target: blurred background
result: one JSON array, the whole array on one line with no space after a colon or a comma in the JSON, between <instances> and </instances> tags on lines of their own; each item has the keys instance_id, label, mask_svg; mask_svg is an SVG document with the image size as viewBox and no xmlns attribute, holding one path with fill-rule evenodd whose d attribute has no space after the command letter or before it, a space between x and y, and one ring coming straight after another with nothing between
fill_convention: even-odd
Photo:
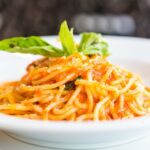
<instances>
[{"instance_id":1,"label":"blurred background","mask_svg":"<svg viewBox=\"0 0 150 150\"><path fill-rule=\"evenodd\" d=\"M84 31L89 31L100 32L107 35L134 36L150 38L150 0L0 0L0 39L15 36L43 35L50 35L58 33L59 25L65 18L68 22L69 26L73 26L75 29L75 33L77 34Z\"/></svg>"}]
</instances>

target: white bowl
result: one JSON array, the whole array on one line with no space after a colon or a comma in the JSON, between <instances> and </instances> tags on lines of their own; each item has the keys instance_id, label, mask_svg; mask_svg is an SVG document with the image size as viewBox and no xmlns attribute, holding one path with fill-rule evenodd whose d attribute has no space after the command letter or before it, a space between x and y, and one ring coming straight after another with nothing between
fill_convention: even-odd
<instances>
[{"instance_id":1,"label":"white bowl","mask_svg":"<svg viewBox=\"0 0 150 150\"><path fill-rule=\"evenodd\" d=\"M150 130L150 117L144 117L126 120L109 121L101 122L71 122L49 121L49 122L24 119L14 117L1 114L0 117L0 129L8 133L9 135L21 140L34 144L46 147L70 149L86 149L103 148L110 147L126 143L138 139L149 134ZM114 63L124 67L141 75L147 85L150 85L150 40L146 39L137 38L121 37L107 36L106 39L108 41L112 55L109 59ZM19 78L24 74L26 65L32 61L38 58L39 56L15 54L11 54L3 52L0 52L0 61L1 59L0 68L1 71L0 76L0 82L15 80ZM55 37L45 37L45 39L53 43L58 44ZM78 37L75 38L78 40Z\"/></svg>"}]
</instances>

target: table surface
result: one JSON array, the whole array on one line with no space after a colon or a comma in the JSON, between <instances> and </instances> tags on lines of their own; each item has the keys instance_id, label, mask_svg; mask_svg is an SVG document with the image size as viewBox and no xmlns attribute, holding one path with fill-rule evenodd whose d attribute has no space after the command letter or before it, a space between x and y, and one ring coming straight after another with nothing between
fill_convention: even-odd
<instances>
[{"instance_id":1,"label":"table surface","mask_svg":"<svg viewBox=\"0 0 150 150\"><path fill-rule=\"evenodd\" d=\"M53 149L40 147L22 142L13 138L9 136L5 133L1 131L0 132L0 150L55 150ZM146 150L150 149L149 147L150 139L150 135L148 136L147 136L139 140L120 146L112 148L107 148L104 150Z\"/></svg>"}]
</instances>

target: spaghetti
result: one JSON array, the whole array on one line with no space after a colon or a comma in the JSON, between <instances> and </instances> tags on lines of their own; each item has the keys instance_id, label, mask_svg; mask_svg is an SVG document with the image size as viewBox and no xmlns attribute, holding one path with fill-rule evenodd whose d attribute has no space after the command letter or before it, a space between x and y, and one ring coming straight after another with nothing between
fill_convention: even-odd
<instances>
[{"instance_id":1,"label":"spaghetti","mask_svg":"<svg viewBox=\"0 0 150 150\"><path fill-rule=\"evenodd\" d=\"M73 55L66 57L66 56L55 58L44 58L36 61L30 64L27 68L27 73L19 81L13 82L5 83L0 86L0 112L2 113L25 118L45 120L67 120L71 121L98 120L108 120L130 118L136 117L148 114L150 110L150 90L143 83L139 76L119 67L109 63L106 59L99 55L86 56L79 53L74 53Z\"/></svg>"}]
</instances>

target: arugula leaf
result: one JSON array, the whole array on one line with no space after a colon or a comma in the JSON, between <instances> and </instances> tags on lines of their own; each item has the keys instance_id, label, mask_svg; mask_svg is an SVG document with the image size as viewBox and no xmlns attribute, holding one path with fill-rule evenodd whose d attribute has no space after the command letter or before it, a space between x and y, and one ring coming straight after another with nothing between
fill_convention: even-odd
<instances>
[{"instance_id":1,"label":"arugula leaf","mask_svg":"<svg viewBox=\"0 0 150 150\"><path fill-rule=\"evenodd\" d=\"M81 52L85 55L99 54L103 56L108 56L109 54L108 48L108 44L104 41L101 35L102 34L90 33L83 33L81 34L82 38L80 42L79 48L79 52Z\"/></svg>"},{"instance_id":2,"label":"arugula leaf","mask_svg":"<svg viewBox=\"0 0 150 150\"><path fill-rule=\"evenodd\" d=\"M61 25L60 27L59 36L63 50L66 52L66 55L70 55L74 53L75 52L77 52L76 44L75 44L73 36L73 27L70 31L69 29L66 21L64 21Z\"/></svg>"}]
</instances>

